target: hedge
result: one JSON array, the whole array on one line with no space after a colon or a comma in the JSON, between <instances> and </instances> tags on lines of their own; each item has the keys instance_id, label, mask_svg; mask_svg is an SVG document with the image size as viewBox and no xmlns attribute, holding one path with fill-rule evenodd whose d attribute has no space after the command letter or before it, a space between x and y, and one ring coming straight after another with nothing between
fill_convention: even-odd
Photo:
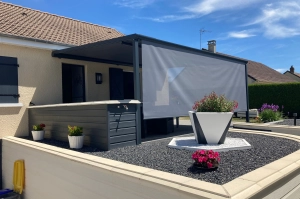
<instances>
[{"instance_id":1,"label":"hedge","mask_svg":"<svg viewBox=\"0 0 300 199\"><path fill-rule=\"evenodd\" d=\"M300 81L299 83L295 83L265 84L252 84L248 86L249 96L249 105L250 109L254 109L255 108L259 109L264 103L279 105L280 107L284 106L283 112L284 112L286 116L289 111L289 116L292 116L292 113L298 113L298 117L300 114Z\"/></svg>"}]
</instances>

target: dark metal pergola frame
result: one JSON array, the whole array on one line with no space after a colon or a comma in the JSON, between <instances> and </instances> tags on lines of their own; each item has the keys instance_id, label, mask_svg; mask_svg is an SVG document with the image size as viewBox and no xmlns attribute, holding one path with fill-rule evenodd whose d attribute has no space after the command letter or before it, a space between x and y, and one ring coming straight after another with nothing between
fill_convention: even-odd
<instances>
[{"instance_id":1,"label":"dark metal pergola frame","mask_svg":"<svg viewBox=\"0 0 300 199\"><path fill-rule=\"evenodd\" d=\"M189 50L189 51L217 58L221 58L237 62L241 62L245 64L245 70L246 88L247 110L249 110L248 88L247 73L247 65L248 61L246 60L222 54L214 53L185 46L161 40L137 34L132 34L125 36L116 38L83 45L81 46L72 47L60 50L55 50L51 53L53 57L62 58L85 61L103 63L116 65L129 66L133 66L134 80L134 94L135 100L141 101L139 68L143 67L142 66L142 58L141 60L142 52L141 43L143 40L174 47L181 49ZM137 142L140 143L141 141L141 120L140 122L141 114L140 103L137 107L137 136ZM246 121L249 122L249 111L246 111Z\"/></svg>"}]
</instances>

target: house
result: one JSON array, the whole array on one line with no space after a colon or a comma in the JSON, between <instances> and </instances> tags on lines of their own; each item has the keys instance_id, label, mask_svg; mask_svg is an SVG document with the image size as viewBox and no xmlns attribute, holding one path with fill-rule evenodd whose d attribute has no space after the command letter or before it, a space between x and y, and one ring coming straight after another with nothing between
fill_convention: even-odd
<instances>
[{"instance_id":1,"label":"house","mask_svg":"<svg viewBox=\"0 0 300 199\"><path fill-rule=\"evenodd\" d=\"M295 80L289 76L281 74L281 73L261 63L249 60L248 61L247 67L248 71L248 82L249 84L258 83L282 83L295 82Z\"/></svg>"},{"instance_id":2,"label":"house","mask_svg":"<svg viewBox=\"0 0 300 199\"><path fill-rule=\"evenodd\" d=\"M139 144L145 126L169 126L170 118L187 115L195 99L199 99L213 90L238 101L240 111L248 110L246 71L246 60L216 53L192 48L136 34L126 36L114 29L84 22L31 9L7 3L0 2L1 13L0 18L1 23L0 32L0 125L0 138L4 136L28 136L33 124L46 123L46 132L47 136L66 141L67 137L65 133L68 124L74 125L79 124L85 129L85 144L94 145L105 150L126 145ZM164 122L147 124L147 120L163 120Z\"/></svg>"},{"instance_id":3,"label":"house","mask_svg":"<svg viewBox=\"0 0 300 199\"><path fill-rule=\"evenodd\" d=\"M125 35L112 28L97 25L47 13L3 2L0 2L0 8L1 12L0 17L0 83L0 137L11 135L20 136L24 136L28 130L28 115L26 109L31 102L38 105L61 103L63 99L63 92L61 84L62 78L62 63L65 63L65 70L72 70L68 65L76 64L79 71L86 65L84 71L78 72L81 76L84 73L86 79L90 78L94 80L95 73L102 73L105 78L108 73L108 68L101 68L95 63L62 59L55 59L51 56L52 50L62 49L114 38ZM85 101L90 101L108 99L109 95L107 91L107 82L95 85L94 82L85 82ZM130 68L115 66L120 68L133 69ZM5 84L12 85L8 87L4 87Z\"/></svg>"},{"instance_id":4,"label":"house","mask_svg":"<svg viewBox=\"0 0 300 199\"><path fill-rule=\"evenodd\" d=\"M298 82L300 82L300 73L296 73L294 68L293 65L291 66L289 71L284 72L284 76L285 75L289 77Z\"/></svg>"},{"instance_id":5,"label":"house","mask_svg":"<svg viewBox=\"0 0 300 199\"><path fill-rule=\"evenodd\" d=\"M264 64L250 60L246 60L248 61L247 66L248 80L248 84L259 83L280 83L295 82L295 79L291 78L290 76L284 75L273 69L269 67ZM209 51L213 52L215 49L210 48L210 44L208 44L208 49L202 48L202 50ZM217 52L215 53L219 54L224 55L241 59L241 58L221 53Z\"/></svg>"}]
</instances>

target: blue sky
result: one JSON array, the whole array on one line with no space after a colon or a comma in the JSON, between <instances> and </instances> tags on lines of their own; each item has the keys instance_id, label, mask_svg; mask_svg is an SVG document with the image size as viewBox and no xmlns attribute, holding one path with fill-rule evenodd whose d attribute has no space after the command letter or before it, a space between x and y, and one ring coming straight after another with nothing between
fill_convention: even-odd
<instances>
[{"instance_id":1,"label":"blue sky","mask_svg":"<svg viewBox=\"0 0 300 199\"><path fill-rule=\"evenodd\" d=\"M196 48L200 48L200 29L202 28L211 32L205 32L202 36L202 47L207 48L207 40L217 40L217 51L239 57L263 63L281 72L285 72L292 65L294 65L296 72L300 72L300 0L197 0L87 0L7 0L3 1L55 14L114 28L125 34L137 33L164 40Z\"/></svg>"}]
</instances>

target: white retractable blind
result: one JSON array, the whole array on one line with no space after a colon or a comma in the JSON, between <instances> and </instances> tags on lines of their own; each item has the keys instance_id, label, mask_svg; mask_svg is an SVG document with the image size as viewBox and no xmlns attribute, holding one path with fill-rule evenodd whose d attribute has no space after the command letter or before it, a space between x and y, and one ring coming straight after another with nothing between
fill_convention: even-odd
<instances>
[{"instance_id":1,"label":"white retractable blind","mask_svg":"<svg viewBox=\"0 0 300 199\"><path fill-rule=\"evenodd\" d=\"M142 41L142 55L143 97L143 103L144 119L171 117L183 116L188 115L188 111L192 110L192 106L195 101L200 99L205 95L214 91L218 94L224 94L228 99L238 101L239 105L237 111L247 111L245 63L225 58L219 58L215 56L205 55L191 50L174 47L147 41Z\"/></svg>"}]
</instances>

